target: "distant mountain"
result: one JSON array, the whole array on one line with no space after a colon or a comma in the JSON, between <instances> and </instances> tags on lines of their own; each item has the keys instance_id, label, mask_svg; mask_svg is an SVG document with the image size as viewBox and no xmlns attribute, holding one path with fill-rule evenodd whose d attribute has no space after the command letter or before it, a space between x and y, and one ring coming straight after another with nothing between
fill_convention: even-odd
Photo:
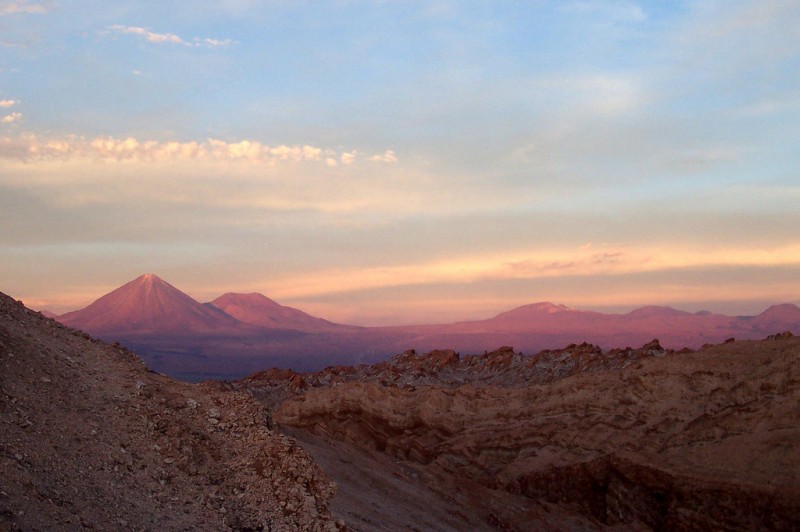
<instances>
[{"instance_id":1,"label":"distant mountain","mask_svg":"<svg viewBox=\"0 0 800 532\"><path fill-rule=\"evenodd\" d=\"M487 319L449 324L382 328L383 338L375 338L376 345L382 342L399 352L406 348L413 348L421 351L450 348L466 353L473 353L493 349L500 345L509 345L528 353L572 343L588 342L608 349L614 346L630 346L641 345L653 338L658 338L665 347L679 349L684 347L698 348L707 343L719 343L731 337L739 339L759 339L771 334L785 331L800 332L800 308L790 304L774 306L758 316L746 317L733 317L707 312L691 313L663 306L645 306L624 314L606 313L578 310L549 302L540 302L515 308Z\"/></svg>"},{"instance_id":2,"label":"distant mountain","mask_svg":"<svg viewBox=\"0 0 800 532\"><path fill-rule=\"evenodd\" d=\"M348 327L315 317L295 308L281 305L273 300L259 293L227 293L206 304L224 312L242 322L251 324L270 329L287 329L313 333L338 331Z\"/></svg>"},{"instance_id":3,"label":"distant mountain","mask_svg":"<svg viewBox=\"0 0 800 532\"><path fill-rule=\"evenodd\" d=\"M101 336L112 334L129 335L147 335L215 333L229 333L236 332L241 324L238 320L215 307L209 307L198 302L154 274L145 274L100 298L85 308L59 316L58 320L62 323Z\"/></svg>"},{"instance_id":4,"label":"distant mountain","mask_svg":"<svg viewBox=\"0 0 800 532\"><path fill-rule=\"evenodd\" d=\"M118 341L141 356L151 369L187 380L221 379L238 377L272 366L290 367L307 370L335 363L361 361L360 352L370 351L352 335L362 328L336 324L281 305L260 294L225 294L211 303L202 304L153 274L146 274L103 296L85 308L59 316L57 320L68 326L80 329L107 341Z\"/></svg>"},{"instance_id":5,"label":"distant mountain","mask_svg":"<svg viewBox=\"0 0 800 532\"><path fill-rule=\"evenodd\" d=\"M261 294L227 293L204 305L152 274L146 274L104 296L85 308L57 317L62 323L86 331L103 339L119 341L139 354L152 369L188 380L215 378L233 379L274 366L303 371L318 370L327 366L377 362L408 349L423 351L451 349L467 354L493 350L506 344L528 354L574 343L588 342L606 349L618 346L638 346L657 337L665 348L698 348L707 343L719 343L731 337L738 339L757 339L788 330L800 334L800 308L792 304L775 305L757 316L732 317L707 312L691 313L667 307L647 306L622 314L578 310L550 302L535 303L518 307L487 319L447 324L408 326L360 327L337 324L280 304Z\"/></svg>"},{"instance_id":6,"label":"distant mountain","mask_svg":"<svg viewBox=\"0 0 800 532\"><path fill-rule=\"evenodd\" d=\"M797 332L796 328L800 322L800 307L793 304L781 304L771 306L759 315L751 317L739 317L736 322L737 325L746 330L750 330L761 333L771 333L780 332L784 330L792 330L792 332Z\"/></svg>"},{"instance_id":7,"label":"distant mountain","mask_svg":"<svg viewBox=\"0 0 800 532\"><path fill-rule=\"evenodd\" d=\"M636 309L626 314L627 317L634 319L668 318L693 316L691 313L674 309L670 307L660 306L644 306ZM710 314L705 313L701 315L705 316Z\"/></svg>"},{"instance_id":8,"label":"distant mountain","mask_svg":"<svg viewBox=\"0 0 800 532\"><path fill-rule=\"evenodd\" d=\"M571 330L595 327L598 321L604 320L605 315L595 312L578 310L562 305L546 302L541 302L522 306L499 314L486 320L462 323L462 327L468 324L473 327L479 324L482 329L495 332L530 332L535 331L551 333L566 330Z\"/></svg>"}]
</instances>

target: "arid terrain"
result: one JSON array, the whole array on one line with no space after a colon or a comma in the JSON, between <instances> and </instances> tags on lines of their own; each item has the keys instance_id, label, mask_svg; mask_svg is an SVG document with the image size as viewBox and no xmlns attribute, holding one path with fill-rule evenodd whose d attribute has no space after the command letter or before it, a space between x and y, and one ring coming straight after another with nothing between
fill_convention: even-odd
<instances>
[{"instance_id":1,"label":"arid terrain","mask_svg":"<svg viewBox=\"0 0 800 532\"><path fill-rule=\"evenodd\" d=\"M216 390L214 385L188 385L149 371L132 352L98 341L29 310L0 293L0 530L168 530L279 529L337 530L328 508L334 487L323 472L293 440L269 428L269 413L244 394Z\"/></svg>"},{"instance_id":2,"label":"arid terrain","mask_svg":"<svg viewBox=\"0 0 800 532\"><path fill-rule=\"evenodd\" d=\"M642 348L605 352L587 343L525 357L506 348L485 355L462 357L449 350L420 355L410 352L378 365L356 368L331 368L309 375L271 370L237 383L267 404L277 404L274 419L297 436L340 486L332 506L356 529L370 530L375 523L392 522L394 527L413 526L422 500L437 501L432 508L454 508L445 521L451 529L592 529L596 528L710 530L764 529L791 530L800 524L800 340L786 332L762 341L730 342L693 352L669 352L653 341ZM356 467L375 484L368 489L350 472ZM381 504L364 505L376 493L384 494ZM388 463L391 476L380 476Z\"/></svg>"},{"instance_id":3,"label":"arid terrain","mask_svg":"<svg viewBox=\"0 0 800 532\"><path fill-rule=\"evenodd\" d=\"M666 349L655 339L638 348L603 349L587 342L525 355L508 346L473 356L442 349L425 354L409 351L373 365L335 366L307 373L272 368L234 382L182 383L148 370L132 352L66 327L5 296L0 297L0 529L191 530L353 530L795 530L800 526L800 338L783 331L758 341L728 341L694 351Z\"/></svg>"}]
</instances>

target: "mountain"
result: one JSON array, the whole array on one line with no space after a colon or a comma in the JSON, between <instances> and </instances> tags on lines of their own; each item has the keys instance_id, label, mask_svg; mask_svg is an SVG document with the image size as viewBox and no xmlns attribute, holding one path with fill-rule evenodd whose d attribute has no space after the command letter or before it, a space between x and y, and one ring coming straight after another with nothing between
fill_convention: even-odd
<instances>
[{"instance_id":1,"label":"mountain","mask_svg":"<svg viewBox=\"0 0 800 532\"><path fill-rule=\"evenodd\" d=\"M260 294L225 294L211 303L200 303L154 274L145 274L100 298L85 308L59 316L57 321L110 341L116 341L137 352L151 369L186 380L194 381L236 378L273 365L306 370L331 364L358 361L364 346L351 336L361 328L336 324L281 305Z\"/></svg>"},{"instance_id":2,"label":"mountain","mask_svg":"<svg viewBox=\"0 0 800 532\"><path fill-rule=\"evenodd\" d=\"M133 334L140 335L160 335L167 334L178 335L204 333L232 333L237 332L240 322L219 309L201 304L154 274L145 274L100 298L85 308L59 316L58 320L63 324L84 330L100 336Z\"/></svg>"},{"instance_id":3,"label":"mountain","mask_svg":"<svg viewBox=\"0 0 800 532\"><path fill-rule=\"evenodd\" d=\"M57 317L60 322L109 340L118 341L137 352L152 369L187 380L234 379L270 367L290 368L297 371L313 371L332 365L373 363L409 349L424 351L450 349L465 353L481 353L505 344L527 353L588 341L604 349L642 344L658 337L665 348L698 348L707 343L719 343L729 338L754 339L785 331L800 333L800 308L792 304L775 305L756 317L733 317L705 312L691 313L666 307L646 306L624 314L604 313L574 309L550 302L535 303L518 307L487 319L445 324L409 326L361 327L337 324L280 304L261 294L227 293L203 305L153 274L146 274L109 293L85 308Z\"/></svg>"},{"instance_id":4,"label":"mountain","mask_svg":"<svg viewBox=\"0 0 800 532\"><path fill-rule=\"evenodd\" d=\"M772 333L780 331L794 329L800 321L800 307L793 304L782 304L771 306L759 315L751 317L740 317L736 323L745 329L750 329L756 332L763 333Z\"/></svg>"},{"instance_id":5,"label":"mountain","mask_svg":"<svg viewBox=\"0 0 800 532\"><path fill-rule=\"evenodd\" d=\"M306 452L271 426L269 412L245 395L212 385L189 385L149 371L134 354L121 347L104 344L46 318L0 292L0 530L338 530L328 508L335 488Z\"/></svg>"},{"instance_id":6,"label":"mountain","mask_svg":"<svg viewBox=\"0 0 800 532\"><path fill-rule=\"evenodd\" d=\"M281 305L273 300L259 293L226 293L207 304L224 312L240 321L269 329L289 329L312 333L338 331L348 327L315 317L295 308Z\"/></svg>"},{"instance_id":7,"label":"mountain","mask_svg":"<svg viewBox=\"0 0 800 532\"><path fill-rule=\"evenodd\" d=\"M594 327L598 321L602 321L606 316L598 312L576 310L566 306L547 302L541 302L522 306L499 314L492 318L478 322L467 322L471 325L481 324L481 328L494 331L521 332L528 332L535 331L551 333L567 330L583 329Z\"/></svg>"}]
</instances>

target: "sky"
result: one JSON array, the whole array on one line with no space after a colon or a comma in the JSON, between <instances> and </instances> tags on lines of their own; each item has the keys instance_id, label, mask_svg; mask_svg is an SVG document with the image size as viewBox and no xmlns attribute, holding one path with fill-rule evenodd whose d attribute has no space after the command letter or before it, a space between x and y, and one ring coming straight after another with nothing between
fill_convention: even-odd
<instances>
[{"instance_id":1,"label":"sky","mask_svg":"<svg viewBox=\"0 0 800 532\"><path fill-rule=\"evenodd\" d=\"M625 0L435 1L351 0L329 1L227 0L213 2L0 0L0 290L35 308L61 312L79 308L143 273L154 273L203 303L227 292L260 292L279 302L334 321L366 325L432 323L485 318L527 303L550 301L576 308L620 312L649 304L736 314L757 314L773 303L800 303L800 3L795 0L629 1Z\"/></svg>"}]
</instances>

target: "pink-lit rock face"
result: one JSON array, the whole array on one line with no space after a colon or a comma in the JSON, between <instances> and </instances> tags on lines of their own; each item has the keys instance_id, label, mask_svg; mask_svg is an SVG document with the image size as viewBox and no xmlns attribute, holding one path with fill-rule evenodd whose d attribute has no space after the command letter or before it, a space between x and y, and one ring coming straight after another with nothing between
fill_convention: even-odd
<instances>
[{"instance_id":1,"label":"pink-lit rock face","mask_svg":"<svg viewBox=\"0 0 800 532\"><path fill-rule=\"evenodd\" d=\"M242 294L238 293L227 293L208 303L242 322L272 329L290 329L308 332L319 332L340 330L347 327L319 318L310 315L297 309L281 305L273 300L259 293Z\"/></svg>"},{"instance_id":2,"label":"pink-lit rock face","mask_svg":"<svg viewBox=\"0 0 800 532\"><path fill-rule=\"evenodd\" d=\"M82 329L97 335L121 334L142 336L172 334L230 334L234 336L256 334L261 329L275 329L308 332L323 332L352 330L358 328L339 325L307 314L297 309L281 305L259 293L243 294L228 293L209 303L201 304L154 274L145 274L100 298L85 308L59 316L58 320L66 325Z\"/></svg>"},{"instance_id":3,"label":"pink-lit rock face","mask_svg":"<svg viewBox=\"0 0 800 532\"><path fill-rule=\"evenodd\" d=\"M154 334L172 333L181 334L213 331L234 333L238 324L237 320L218 309L201 304L157 276L152 274L145 274L102 297L83 309L62 315L58 318L62 323L97 334L118 333Z\"/></svg>"}]
</instances>

